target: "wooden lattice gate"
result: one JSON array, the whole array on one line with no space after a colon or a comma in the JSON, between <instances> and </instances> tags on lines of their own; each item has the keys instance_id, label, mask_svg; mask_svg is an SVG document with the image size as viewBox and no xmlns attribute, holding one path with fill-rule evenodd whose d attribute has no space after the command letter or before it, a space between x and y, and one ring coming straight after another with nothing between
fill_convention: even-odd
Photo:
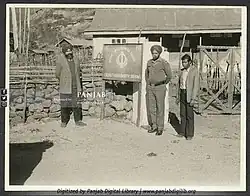
<instances>
[{"instance_id":1,"label":"wooden lattice gate","mask_svg":"<svg viewBox=\"0 0 250 196\"><path fill-rule=\"evenodd\" d=\"M199 84L200 89L198 97L198 103L196 111L201 114L240 114L241 92L241 55L241 51L239 47L232 47L210 46L199 46L199 50L198 65L200 79Z\"/></svg>"}]
</instances>

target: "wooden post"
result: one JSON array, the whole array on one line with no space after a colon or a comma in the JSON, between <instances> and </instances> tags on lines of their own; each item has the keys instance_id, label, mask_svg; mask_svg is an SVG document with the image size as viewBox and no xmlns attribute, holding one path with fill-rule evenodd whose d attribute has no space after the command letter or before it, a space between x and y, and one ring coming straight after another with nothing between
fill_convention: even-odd
<instances>
[{"instance_id":1,"label":"wooden post","mask_svg":"<svg viewBox=\"0 0 250 196\"><path fill-rule=\"evenodd\" d=\"M202 66L203 61L202 60L202 53L201 55L202 51L201 47L202 41L201 43L202 38L200 35L200 42L199 57L199 69L198 73L199 71L198 76L199 76L198 91L198 113L201 113L201 106L200 108L201 103L200 103L201 101L200 96L201 98L200 94L201 96L201 88L200 90L201 86L201 79L203 67Z\"/></svg>"},{"instance_id":2,"label":"wooden post","mask_svg":"<svg viewBox=\"0 0 250 196\"><path fill-rule=\"evenodd\" d=\"M103 120L105 116L105 97L102 97L101 110L100 120ZM106 96L105 85L105 81L103 78L102 83L102 91L103 93L104 91Z\"/></svg>"},{"instance_id":3,"label":"wooden post","mask_svg":"<svg viewBox=\"0 0 250 196\"><path fill-rule=\"evenodd\" d=\"M24 53L25 51L25 47L26 33L26 22L27 12L27 8L23 8L25 9L24 20L24 26L23 37L22 50Z\"/></svg>"},{"instance_id":4,"label":"wooden post","mask_svg":"<svg viewBox=\"0 0 250 196\"><path fill-rule=\"evenodd\" d=\"M140 126L141 112L141 94L142 84L140 81L139 85L138 96L138 111L137 109L138 113L137 121L136 124L138 128Z\"/></svg>"},{"instance_id":5,"label":"wooden post","mask_svg":"<svg viewBox=\"0 0 250 196\"><path fill-rule=\"evenodd\" d=\"M228 108L230 113L232 113L233 97L233 68L234 60L233 51L233 47L230 52L231 52L230 64L229 77L228 92Z\"/></svg>"},{"instance_id":6,"label":"wooden post","mask_svg":"<svg viewBox=\"0 0 250 196\"><path fill-rule=\"evenodd\" d=\"M29 50L29 43L30 27L30 9L28 8L27 24L27 31L28 29L27 36L27 40L26 55L26 68L29 64L28 62L29 58L28 52ZM25 82L24 97L24 103L23 118L24 123L26 120L26 115L27 99L27 71L25 74Z\"/></svg>"},{"instance_id":7,"label":"wooden post","mask_svg":"<svg viewBox=\"0 0 250 196\"><path fill-rule=\"evenodd\" d=\"M22 36L21 32L22 32L21 17L23 17L21 15L22 11L21 13L22 9L23 8L19 8L19 54L23 53L22 52L22 39L21 34Z\"/></svg>"}]
</instances>

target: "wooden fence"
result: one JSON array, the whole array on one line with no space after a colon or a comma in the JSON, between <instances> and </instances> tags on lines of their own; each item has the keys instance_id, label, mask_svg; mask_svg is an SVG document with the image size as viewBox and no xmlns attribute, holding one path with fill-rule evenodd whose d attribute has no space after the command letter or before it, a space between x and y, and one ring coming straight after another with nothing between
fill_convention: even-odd
<instances>
[{"instance_id":1,"label":"wooden fence","mask_svg":"<svg viewBox=\"0 0 250 196\"><path fill-rule=\"evenodd\" d=\"M51 66L33 66L35 65L27 66L19 66L15 65L17 66L10 66L9 74L10 84L18 84L25 83L26 76L27 78L27 83L58 83L58 79L55 76L55 71L56 67L55 65ZM103 72L103 63L102 59L93 59L86 62L80 64L82 75L82 81L91 81L102 80Z\"/></svg>"}]
</instances>

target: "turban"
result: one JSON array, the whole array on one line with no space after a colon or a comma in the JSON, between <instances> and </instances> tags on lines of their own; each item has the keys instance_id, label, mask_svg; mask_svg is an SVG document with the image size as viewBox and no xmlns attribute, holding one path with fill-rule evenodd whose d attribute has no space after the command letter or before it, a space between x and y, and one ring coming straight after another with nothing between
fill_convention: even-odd
<instances>
[{"instance_id":1,"label":"turban","mask_svg":"<svg viewBox=\"0 0 250 196\"><path fill-rule=\"evenodd\" d=\"M67 43L63 43L61 47L62 47L62 52L65 53L69 48L72 52L73 48L72 45L71 45Z\"/></svg>"},{"instance_id":2,"label":"turban","mask_svg":"<svg viewBox=\"0 0 250 196\"><path fill-rule=\"evenodd\" d=\"M150 50L151 50L151 54L155 49L160 55L162 52L162 47L159 45L156 45L152 46Z\"/></svg>"}]
</instances>

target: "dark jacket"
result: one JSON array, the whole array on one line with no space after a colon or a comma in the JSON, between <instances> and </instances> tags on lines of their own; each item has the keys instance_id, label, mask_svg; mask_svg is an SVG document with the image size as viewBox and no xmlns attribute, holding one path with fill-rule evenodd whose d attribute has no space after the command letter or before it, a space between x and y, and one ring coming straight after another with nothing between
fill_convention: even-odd
<instances>
[{"instance_id":1,"label":"dark jacket","mask_svg":"<svg viewBox=\"0 0 250 196\"><path fill-rule=\"evenodd\" d=\"M165 84L169 83L172 77L172 72L169 63L165 60L161 58L159 58L155 61L152 60L152 59L148 61L146 70L145 75L145 79L147 84L156 84L160 82L165 81Z\"/></svg>"},{"instance_id":2,"label":"dark jacket","mask_svg":"<svg viewBox=\"0 0 250 196\"><path fill-rule=\"evenodd\" d=\"M62 53L57 53L56 56L56 76L59 80L59 85L60 87L59 92L63 94L72 94L72 80L71 73L68 62L64 54ZM77 90L78 92L82 92L81 81L81 76L80 63L78 58L74 56L74 61L76 77Z\"/></svg>"}]
</instances>

